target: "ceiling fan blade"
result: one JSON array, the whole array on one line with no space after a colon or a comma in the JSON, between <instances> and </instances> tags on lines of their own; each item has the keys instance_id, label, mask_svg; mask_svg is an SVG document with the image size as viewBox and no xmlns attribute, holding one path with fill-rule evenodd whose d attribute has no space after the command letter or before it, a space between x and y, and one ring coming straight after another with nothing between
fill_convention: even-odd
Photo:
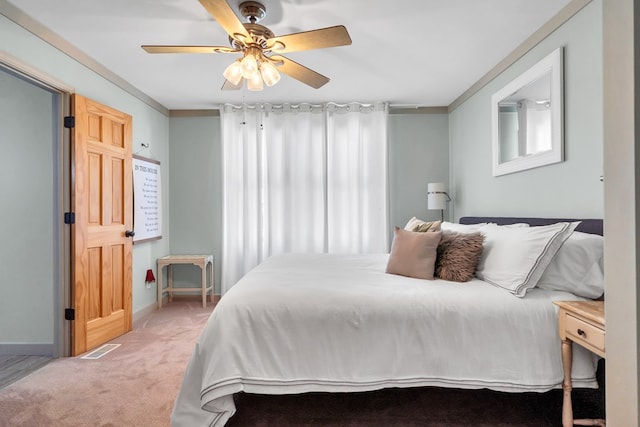
<instances>
[{"instance_id":1,"label":"ceiling fan blade","mask_svg":"<svg viewBox=\"0 0 640 427\"><path fill-rule=\"evenodd\" d=\"M147 52L152 54L165 53L233 53L238 51L232 48L223 46L197 46L175 45L142 45L141 47Z\"/></svg>"},{"instance_id":2,"label":"ceiling fan blade","mask_svg":"<svg viewBox=\"0 0 640 427\"><path fill-rule=\"evenodd\" d=\"M272 46L273 53L283 53L332 47L350 45L352 41L346 28L341 25L335 26L270 38L267 42L268 46Z\"/></svg>"},{"instance_id":3,"label":"ceiling fan blade","mask_svg":"<svg viewBox=\"0 0 640 427\"><path fill-rule=\"evenodd\" d=\"M281 55L274 55L269 58L275 61L282 61L281 65L276 66L277 70L290 76L316 89L321 87L330 81L330 79L316 72Z\"/></svg>"},{"instance_id":4,"label":"ceiling fan blade","mask_svg":"<svg viewBox=\"0 0 640 427\"><path fill-rule=\"evenodd\" d=\"M230 36L241 41L250 40L252 39L242 23L229 5L226 0L198 0L209 13L223 28Z\"/></svg>"},{"instance_id":5,"label":"ceiling fan blade","mask_svg":"<svg viewBox=\"0 0 640 427\"><path fill-rule=\"evenodd\" d=\"M242 79L238 85L233 85L232 83L225 79L225 83L224 81L222 88L221 86L221 90L237 90L241 89L244 81L244 79Z\"/></svg>"}]
</instances>

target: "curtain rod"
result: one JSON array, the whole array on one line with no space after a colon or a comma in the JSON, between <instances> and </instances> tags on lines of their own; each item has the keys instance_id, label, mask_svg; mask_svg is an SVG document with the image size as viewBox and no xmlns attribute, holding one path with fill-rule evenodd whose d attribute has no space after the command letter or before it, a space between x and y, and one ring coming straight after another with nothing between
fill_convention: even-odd
<instances>
[{"instance_id":1,"label":"curtain rod","mask_svg":"<svg viewBox=\"0 0 640 427\"><path fill-rule=\"evenodd\" d=\"M388 106L390 114L447 114L449 109L445 106L421 106L397 105L389 104ZM220 115L220 105L215 108L210 109L188 110L170 110L170 117L198 117L209 116L216 117ZM237 108L242 108L242 105L227 104ZM350 104L341 104L333 103L338 106L345 106ZM307 105L316 106L323 106L320 104L309 104ZM371 104L362 104L365 105L373 105Z\"/></svg>"}]
</instances>

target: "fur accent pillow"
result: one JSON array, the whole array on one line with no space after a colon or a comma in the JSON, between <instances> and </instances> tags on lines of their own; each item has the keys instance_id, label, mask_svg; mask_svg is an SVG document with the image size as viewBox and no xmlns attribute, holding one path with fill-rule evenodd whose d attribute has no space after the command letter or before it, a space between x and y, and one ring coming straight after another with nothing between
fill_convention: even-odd
<instances>
[{"instance_id":1,"label":"fur accent pillow","mask_svg":"<svg viewBox=\"0 0 640 427\"><path fill-rule=\"evenodd\" d=\"M479 232L465 233L460 233L448 231L443 231L441 239L437 249L437 257L435 267L435 276L444 280L459 282L466 282L473 278L483 250L484 235Z\"/></svg>"},{"instance_id":2,"label":"fur accent pillow","mask_svg":"<svg viewBox=\"0 0 640 427\"><path fill-rule=\"evenodd\" d=\"M429 233L407 231L396 226L394 230L394 237L388 262L386 269L386 273L394 274L421 279L434 279L434 270L438 244L440 242L441 232L427 232Z\"/></svg>"}]
</instances>

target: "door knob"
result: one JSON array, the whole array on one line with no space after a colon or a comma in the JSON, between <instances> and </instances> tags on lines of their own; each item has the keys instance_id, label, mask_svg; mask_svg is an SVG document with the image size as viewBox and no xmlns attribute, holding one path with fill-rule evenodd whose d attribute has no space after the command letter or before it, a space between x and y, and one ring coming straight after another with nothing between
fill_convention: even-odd
<instances>
[{"instance_id":1,"label":"door knob","mask_svg":"<svg viewBox=\"0 0 640 427\"><path fill-rule=\"evenodd\" d=\"M126 230L125 233L125 237L131 237L135 236L135 232L132 230Z\"/></svg>"}]
</instances>

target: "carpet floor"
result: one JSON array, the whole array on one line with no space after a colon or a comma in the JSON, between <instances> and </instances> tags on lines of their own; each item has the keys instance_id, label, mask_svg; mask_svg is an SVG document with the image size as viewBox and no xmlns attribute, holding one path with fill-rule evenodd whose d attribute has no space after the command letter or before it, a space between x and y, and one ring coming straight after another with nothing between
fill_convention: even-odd
<instances>
[{"instance_id":1,"label":"carpet floor","mask_svg":"<svg viewBox=\"0 0 640 427\"><path fill-rule=\"evenodd\" d=\"M182 301L171 303L156 311L137 323L133 331L111 341L122 345L99 359L92 360L75 357L56 359L29 375L0 390L0 426L57 426L168 426L170 414L188 361L198 337L212 310L212 304L205 308L199 302Z\"/></svg>"},{"instance_id":2,"label":"carpet floor","mask_svg":"<svg viewBox=\"0 0 640 427\"><path fill-rule=\"evenodd\" d=\"M133 331L111 341L122 345L95 361L78 357L53 360L44 367L0 390L0 426L110 426L170 426L170 414L188 361L198 337L212 309L211 305L205 309L198 302L180 301L164 306L139 322ZM346 394L318 393L284 396L253 395L240 393L236 396L237 412L228 422L227 427L291 427L320 426L340 427L415 426L482 426L560 426L562 395L560 389L545 393L500 393L487 390L465 390L434 388L410 388ZM604 390L578 390L574 392L574 411L577 417L603 417Z\"/></svg>"}]
</instances>

